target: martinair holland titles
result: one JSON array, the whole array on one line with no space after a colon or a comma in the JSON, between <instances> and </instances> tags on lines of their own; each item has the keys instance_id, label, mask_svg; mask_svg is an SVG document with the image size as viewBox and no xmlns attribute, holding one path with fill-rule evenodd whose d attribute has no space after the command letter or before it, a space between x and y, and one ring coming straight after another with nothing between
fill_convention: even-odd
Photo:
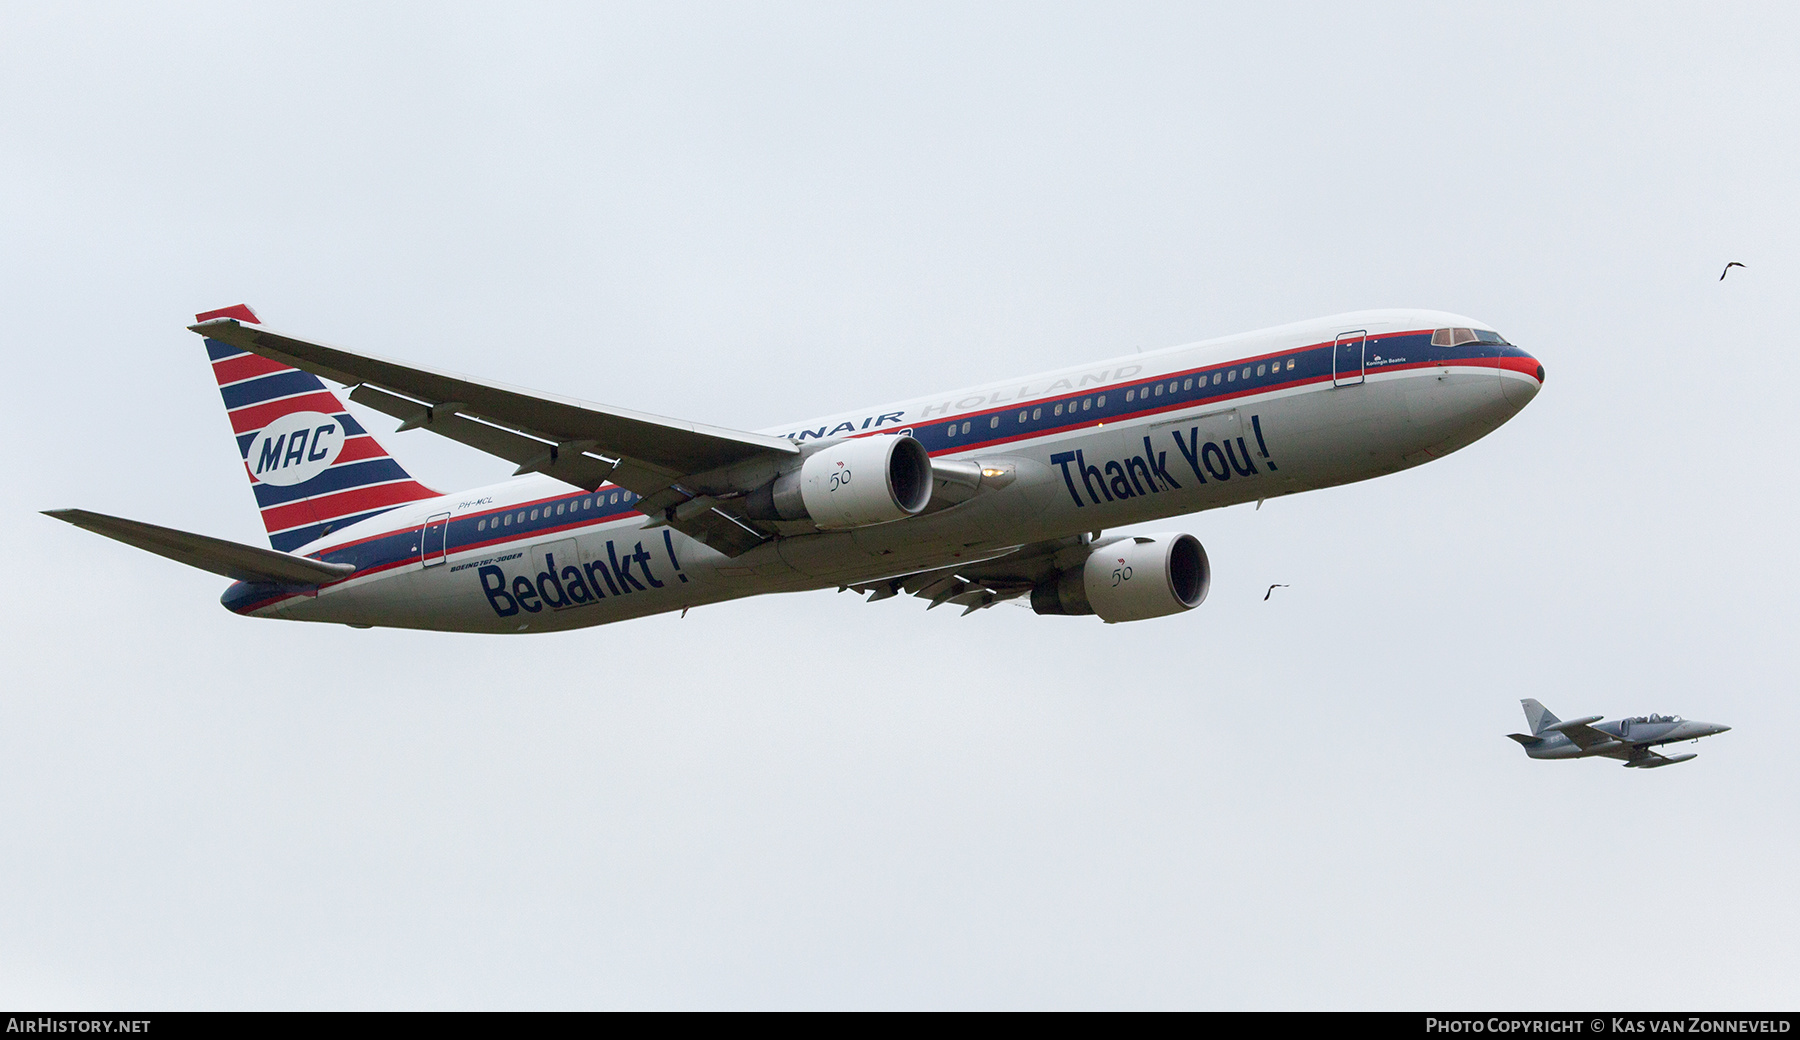
<instances>
[{"instance_id":1,"label":"martinair holland titles","mask_svg":"<svg viewBox=\"0 0 1800 1040\"><path fill-rule=\"evenodd\" d=\"M905 593L970 613L1017 598L1042 615L1092 615L1110 624L1185 613L1206 599L1212 571L1202 544L1189 532L1104 535L1110 529L1370 479L1438 459L1494 431L1536 397L1546 374L1538 361L1479 320L1428 310L1369 311L1313 320L746 433L518 388L312 342L271 330L241 304L195 318L271 545L265 549L74 508L48 515L235 581L221 597L229 610L252 617L463 632L537 633L586 627L760 594L841 587L882 599ZM416 482L324 381L348 387L349 401L518 464L514 478L496 485L447 495Z\"/></svg>"}]
</instances>

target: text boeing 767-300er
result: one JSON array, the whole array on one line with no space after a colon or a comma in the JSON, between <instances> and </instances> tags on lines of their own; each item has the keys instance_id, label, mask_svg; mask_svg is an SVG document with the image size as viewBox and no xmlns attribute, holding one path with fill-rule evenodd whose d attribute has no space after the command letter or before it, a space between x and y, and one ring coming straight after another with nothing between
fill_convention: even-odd
<instances>
[{"instance_id":1,"label":"text boeing 767-300er","mask_svg":"<svg viewBox=\"0 0 1800 1040\"><path fill-rule=\"evenodd\" d=\"M356 625L503 633L573 629L757 594L844 586L884 599L902 592L972 611L1021 596L1040 614L1092 614L1110 623L1177 614L1200 605L1210 585L1210 564L1198 540L1187 532L1101 537L1099 530L1364 480L1439 458L1493 431L1534 398L1545 377L1540 362L1476 320L1429 310L1370 311L1305 322L841 414L760 433L721 429L502 385L300 340L268 329L243 305L196 316L273 549L264 549L74 509L49 515L236 581L221 598L237 614ZM351 387L349 400L519 464L514 480L447 496L415 482L320 378Z\"/></svg>"}]
</instances>

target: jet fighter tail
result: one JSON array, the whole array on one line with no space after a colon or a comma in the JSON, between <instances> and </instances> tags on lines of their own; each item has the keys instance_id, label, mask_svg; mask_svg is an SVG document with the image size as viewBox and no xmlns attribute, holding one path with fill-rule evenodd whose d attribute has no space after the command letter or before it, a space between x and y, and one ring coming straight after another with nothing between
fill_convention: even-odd
<instances>
[{"instance_id":1,"label":"jet fighter tail","mask_svg":"<svg viewBox=\"0 0 1800 1040\"><path fill-rule=\"evenodd\" d=\"M1530 698L1524 698L1521 703L1531 731L1535 735L1540 733L1548 726L1554 725L1562 721L1538 701Z\"/></svg>"}]
</instances>

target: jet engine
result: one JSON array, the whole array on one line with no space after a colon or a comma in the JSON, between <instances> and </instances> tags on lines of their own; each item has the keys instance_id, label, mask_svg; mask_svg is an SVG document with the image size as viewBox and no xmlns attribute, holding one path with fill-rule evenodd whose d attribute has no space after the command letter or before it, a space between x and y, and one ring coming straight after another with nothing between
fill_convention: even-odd
<instances>
[{"instance_id":1,"label":"jet engine","mask_svg":"<svg viewBox=\"0 0 1800 1040\"><path fill-rule=\"evenodd\" d=\"M808 520L825 530L851 529L903 519L923 511L931 499L933 484L931 458L921 443L909 435L879 435L832 442L811 453L800 466L749 494L745 500L746 516L758 520Z\"/></svg>"},{"instance_id":2,"label":"jet engine","mask_svg":"<svg viewBox=\"0 0 1800 1040\"><path fill-rule=\"evenodd\" d=\"M1084 562L1032 588L1031 607L1039 614L1094 614L1109 624L1171 615L1195 608L1205 599L1210 585L1210 564L1201 543L1193 536L1182 532L1128 537L1095 545Z\"/></svg>"}]
</instances>

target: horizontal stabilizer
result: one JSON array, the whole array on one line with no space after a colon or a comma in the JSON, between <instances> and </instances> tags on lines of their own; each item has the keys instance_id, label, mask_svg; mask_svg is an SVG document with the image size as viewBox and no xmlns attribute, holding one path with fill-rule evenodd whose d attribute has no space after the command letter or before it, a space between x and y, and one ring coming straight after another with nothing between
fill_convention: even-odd
<instances>
[{"instance_id":1,"label":"horizontal stabilizer","mask_svg":"<svg viewBox=\"0 0 1800 1040\"><path fill-rule=\"evenodd\" d=\"M46 510L45 515L196 568L240 581L295 586L313 586L340 579L356 570L353 564L331 563L78 509Z\"/></svg>"},{"instance_id":2,"label":"horizontal stabilizer","mask_svg":"<svg viewBox=\"0 0 1800 1040\"><path fill-rule=\"evenodd\" d=\"M1543 743L1543 738L1523 734L1513 733L1506 736L1525 746L1534 746Z\"/></svg>"}]
</instances>

